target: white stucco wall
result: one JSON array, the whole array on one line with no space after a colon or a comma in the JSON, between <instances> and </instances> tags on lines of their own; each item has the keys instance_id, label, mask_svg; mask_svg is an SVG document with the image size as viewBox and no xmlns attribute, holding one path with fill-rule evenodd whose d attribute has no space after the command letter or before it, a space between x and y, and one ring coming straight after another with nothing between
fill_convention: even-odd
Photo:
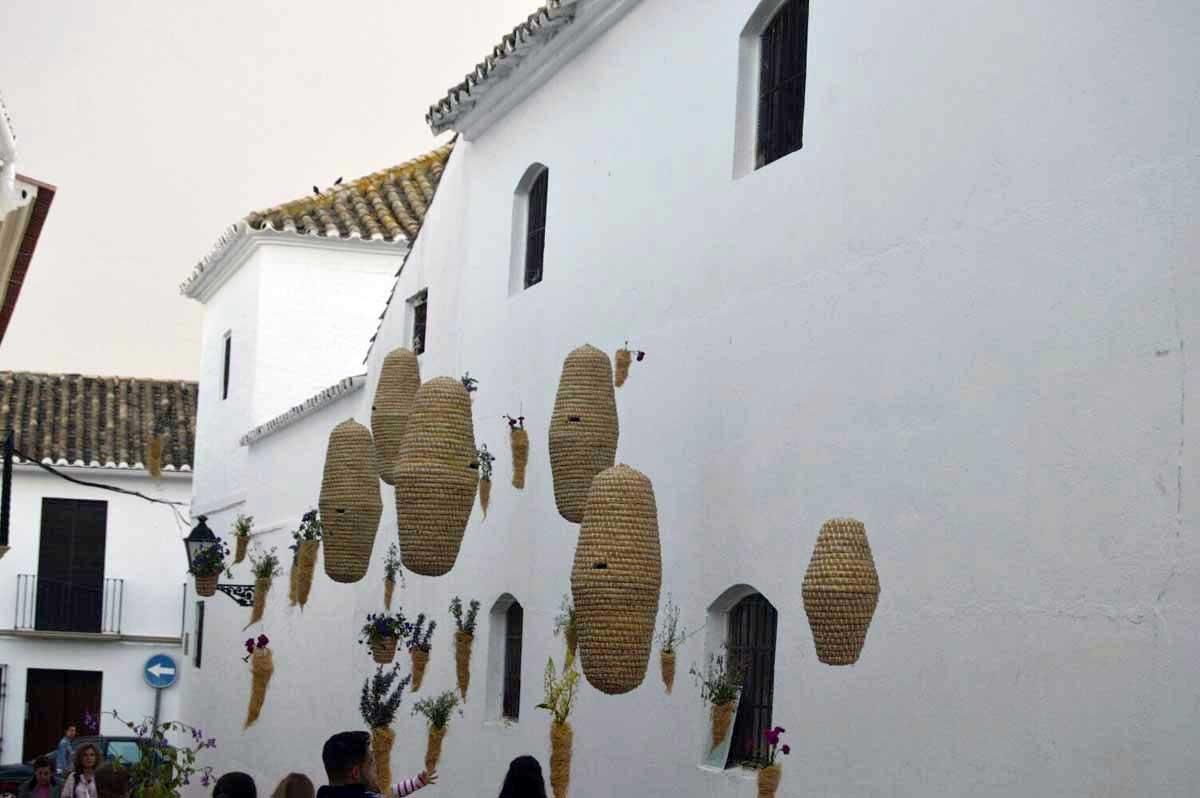
<instances>
[{"instance_id":1,"label":"white stucco wall","mask_svg":"<svg viewBox=\"0 0 1200 798\"><path fill-rule=\"evenodd\" d=\"M455 570L439 580L411 577L397 601L440 619L426 695L454 684L446 604L455 593L491 604L509 592L526 607L521 723L506 728L486 713L487 623L480 622L470 701L447 738L439 790L458 795L496 792L508 759L531 751L547 764L547 716L536 709L546 655L562 655L550 624L568 583L576 530L554 512L545 435L563 356L585 341L612 352L625 340L649 353L620 391L620 459L654 479L662 533L664 580L691 628L730 586L753 585L779 609L774 721L790 731L782 795L1194 795L1200 788L1200 688L1193 677L1200 654L1200 546L1196 539L1198 378L1187 349L1200 332L1197 129L1200 101L1185 78L1200 68L1200 22L1188 5L1099 3L812 7L804 149L744 178L732 179L738 35L756 4L745 0L697 8L675 0L648 0L481 138L457 145L370 360L367 390L252 447L246 512L293 520L315 502L327 430L351 412L366 424L380 359L406 338L403 298L429 288L429 332L422 376L476 375L475 436L500 456L489 518L473 517ZM387 486L371 574L354 588L318 579L307 611L287 610L280 585L262 627L276 642L276 674L262 719L222 761L272 783L291 769L320 779L319 746L332 731L357 727L357 690L373 666L355 639L366 612L379 610L383 551L396 534ZM682 649L676 694L664 696L654 670L636 693L610 698L585 688L575 715L572 796L753 796L753 778L698 768L707 721L685 674L715 635L697 635ZM816 662L799 587L820 523L845 514L866 522L884 591L859 665L835 669ZM243 615L222 603L209 622L226 641L188 685L186 711L236 737L250 683L237 651ZM551 169L544 283L508 297L512 189L532 161ZM526 490L512 492L503 412L525 414L533 443ZM401 710L393 765L399 775L419 768L425 730Z\"/></svg>"},{"instance_id":2,"label":"white stucco wall","mask_svg":"<svg viewBox=\"0 0 1200 798\"><path fill-rule=\"evenodd\" d=\"M7 664L7 698L2 724L3 744L0 762L19 762L23 748L27 668L102 671L102 710L116 710L124 717L136 720L153 715L155 693L143 681L142 666L153 653L167 653L183 664L181 637L186 557L181 540L188 533L177 524L170 508L107 491L72 484L29 466L16 466L14 473L10 540L12 548L0 562L0 630L13 630L17 616L18 574L38 574L42 498L67 498L101 500L107 503L104 577L124 580L120 630L124 636L174 639L150 642L123 640L39 639L0 634L0 664ZM152 480L142 471L66 468L69 473L80 479L122 487L156 498L186 503L192 489L190 475L165 473L162 480ZM179 690L171 689L163 693L163 718L173 718L177 715ZM110 716L101 724L103 733L125 733Z\"/></svg>"}]
</instances>

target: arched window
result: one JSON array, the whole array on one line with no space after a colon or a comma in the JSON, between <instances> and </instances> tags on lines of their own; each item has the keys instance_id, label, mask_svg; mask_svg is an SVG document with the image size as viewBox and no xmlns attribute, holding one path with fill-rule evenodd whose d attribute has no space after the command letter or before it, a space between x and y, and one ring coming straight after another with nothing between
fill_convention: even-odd
<instances>
[{"instance_id":1,"label":"arched window","mask_svg":"<svg viewBox=\"0 0 1200 798\"><path fill-rule=\"evenodd\" d=\"M543 278L548 198L548 167L535 163L527 169L517 186L514 205L512 260L510 268L510 295L540 283Z\"/></svg>"},{"instance_id":2,"label":"arched window","mask_svg":"<svg viewBox=\"0 0 1200 798\"><path fill-rule=\"evenodd\" d=\"M745 679L735 721L727 766L761 763L766 753L764 734L772 725L774 673L777 624L777 612L768 600L759 593L754 593L739 600L729 612L726 646L730 661L738 663L744 668Z\"/></svg>"},{"instance_id":3,"label":"arched window","mask_svg":"<svg viewBox=\"0 0 1200 798\"><path fill-rule=\"evenodd\" d=\"M505 593L495 602L489 614L488 687L487 712L489 717L496 720L518 721L520 713L521 679L523 635L523 608L512 595Z\"/></svg>"}]
</instances>

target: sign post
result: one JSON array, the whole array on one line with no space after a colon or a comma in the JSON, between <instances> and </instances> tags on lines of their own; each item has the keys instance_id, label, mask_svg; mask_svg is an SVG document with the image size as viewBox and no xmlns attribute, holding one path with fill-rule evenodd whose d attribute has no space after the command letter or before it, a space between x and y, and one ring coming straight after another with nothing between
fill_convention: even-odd
<instances>
[{"instance_id":1,"label":"sign post","mask_svg":"<svg viewBox=\"0 0 1200 798\"><path fill-rule=\"evenodd\" d=\"M158 727L160 716L162 691L174 685L177 680L178 669L175 660L167 654L156 654L148 659L143 666L143 677L147 684L155 690L155 702L153 722L154 728Z\"/></svg>"}]
</instances>

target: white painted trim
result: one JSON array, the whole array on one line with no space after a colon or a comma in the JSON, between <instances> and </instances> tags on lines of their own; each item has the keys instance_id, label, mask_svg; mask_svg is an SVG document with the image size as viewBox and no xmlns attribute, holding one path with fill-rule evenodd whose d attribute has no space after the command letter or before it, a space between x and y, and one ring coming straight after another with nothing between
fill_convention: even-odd
<instances>
[{"instance_id":1,"label":"white painted trim","mask_svg":"<svg viewBox=\"0 0 1200 798\"><path fill-rule=\"evenodd\" d=\"M231 509L245 503L247 499L247 493L243 491L222 497L213 501L208 505L202 508L197 508L193 502L190 512L193 519L203 516L212 516L220 512Z\"/></svg>"},{"instance_id":2,"label":"white painted trim","mask_svg":"<svg viewBox=\"0 0 1200 798\"><path fill-rule=\"evenodd\" d=\"M459 131L468 142L480 136L493 124L547 82L571 60L623 18L641 0L590 0L580 3L572 22L565 25L543 46L532 48L522 60L505 75L490 75L479 85L470 89L473 105L456 116L448 127ZM496 65L501 69L503 60Z\"/></svg>"},{"instance_id":3,"label":"white painted trim","mask_svg":"<svg viewBox=\"0 0 1200 798\"><path fill-rule=\"evenodd\" d=\"M152 480L147 471L142 464L129 465L125 464L87 465L72 464L68 465L56 465L51 462L46 462L58 471L67 473L92 474L103 471L106 477L137 478ZM191 480L193 473L189 467L167 470L165 466L161 478L174 480L183 479ZM19 461L14 458L14 468L17 473L48 473L38 465L25 461Z\"/></svg>"}]
</instances>

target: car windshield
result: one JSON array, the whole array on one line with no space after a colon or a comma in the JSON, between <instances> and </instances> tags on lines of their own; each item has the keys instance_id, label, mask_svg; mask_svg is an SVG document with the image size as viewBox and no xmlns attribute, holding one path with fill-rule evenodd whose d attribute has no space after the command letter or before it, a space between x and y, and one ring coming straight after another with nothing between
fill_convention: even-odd
<instances>
[{"instance_id":1,"label":"car windshield","mask_svg":"<svg viewBox=\"0 0 1200 798\"><path fill-rule=\"evenodd\" d=\"M107 756L108 761L119 760L128 765L136 764L141 759L141 752L138 743L132 740L115 740L109 742Z\"/></svg>"}]
</instances>

